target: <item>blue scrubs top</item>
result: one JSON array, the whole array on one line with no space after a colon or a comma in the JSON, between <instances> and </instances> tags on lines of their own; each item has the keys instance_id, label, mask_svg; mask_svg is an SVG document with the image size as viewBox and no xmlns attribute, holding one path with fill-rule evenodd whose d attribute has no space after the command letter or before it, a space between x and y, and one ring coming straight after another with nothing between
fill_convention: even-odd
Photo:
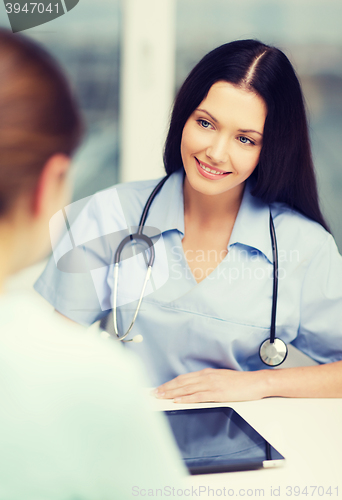
<instances>
[{"instance_id":1,"label":"blue scrubs top","mask_svg":"<svg viewBox=\"0 0 342 500\"><path fill-rule=\"evenodd\" d=\"M256 370L266 367L259 358L259 346L270 334L273 280L273 262L268 213L271 208L277 237L279 260L279 276L276 336L293 345L320 363L342 360L342 260L332 236L319 225L281 203L268 205L251 195L250 180L246 185L242 201L229 243L227 256L203 281L197 283L189 267L182 248L184 234L183 173L180 169L168 179L155 199L148 214L145 232L154 238L156 256L151 279L147 286L141 308L129 338L141 333L145 340L139 344L131 343L124 344L140 356L148 369L153 384L159 385L183 373L195 371L208 367L241 370ZM115 250L123 237L136 230L147 198L158 181L154 180L117 185L64 209L70 226L58 244L54 244L54 254L34 288L62 314L87 326L108 314L113 300L113 263ZM126 331L133 317L145 276L148 253L136 245L123 251L118 284L118 325L120 334ZM207 257L199 251L187 256L198 262ZM72 210L81 203L81 212L76 218Z\"/></svg>"}]
</instances>

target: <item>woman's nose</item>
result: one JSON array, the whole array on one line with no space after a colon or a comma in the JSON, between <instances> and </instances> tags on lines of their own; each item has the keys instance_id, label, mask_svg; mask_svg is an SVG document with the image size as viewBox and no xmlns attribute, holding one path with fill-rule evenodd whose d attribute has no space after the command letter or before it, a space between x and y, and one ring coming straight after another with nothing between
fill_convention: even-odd
<instances>
[{"instance_id":1,"label":"woman's nose","mask_svg":"<svg viewBox=\"0 0 342 500\"><path fill-rule=\"evenodd\" d=\"M212 162L219 163L226 163L229 158L229 148L227 138L221 137L216 139L208 146L206 153L208 157Z\"/></svg>"}]
</instances>

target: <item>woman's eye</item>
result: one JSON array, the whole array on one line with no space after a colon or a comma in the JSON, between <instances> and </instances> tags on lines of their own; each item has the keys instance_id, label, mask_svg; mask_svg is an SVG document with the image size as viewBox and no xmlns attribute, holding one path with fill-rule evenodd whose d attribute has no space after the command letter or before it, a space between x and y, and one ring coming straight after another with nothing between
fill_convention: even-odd
<instances>
[{"instance_id":1,"label":"woman's eye","mask_svg":"<svg viewBox=\"0 0 342 500\"><path fill-rule=\"evenodd\" d=\"M204 128L210 128L211 126L210 122L209 122L206 120L201 119L197 121L199 122L198 123Z\"/></svg>"},{"instance_id":2,"label":"woman's eye","mask_svg":"<svg viewBox=\"0 0 342 500\"><path fill-rule=\"evenodd\" d=\"M246 137L242 136L240 136L239 139L241 143L246 144L251 144L255 145L254 144L251 140Z\"/></svg>"}]
</instances>

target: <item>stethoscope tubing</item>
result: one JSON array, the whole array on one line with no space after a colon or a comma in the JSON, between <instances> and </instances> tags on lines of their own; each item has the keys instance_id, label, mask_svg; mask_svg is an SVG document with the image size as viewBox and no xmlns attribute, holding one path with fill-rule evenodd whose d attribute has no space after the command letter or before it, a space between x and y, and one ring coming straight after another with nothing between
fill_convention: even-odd
<instances>
[{"instance_id":1,"label":"stethoscope tubing","mask_svg":"<svg viewBox=\"0 0 342 500\"><path fill-rule=\"evenodd\" d=\"M273 344L275 340L276 326L276 313L277 309L278 289L278 251L276 235L274 225L273 218L270 209L270 220L269 218L271 240L272 244L273 264L273 284L272 305L271 316L270 339L270 343Z\"/></svg>"},{"instance_id":2,"label":"stethoscope tubing","mask_svg":"<svg viewBox=\"0 0 342 500\"><path fill-rule=\"evenodd\" d=\"M153 241L147 235L143 234L144 227L150 207L161 188L169 177L168 174L158 183L151 193L144 207L139 223L138 231L125 237L117 247L114 257L114 275L113 298L113 323L115 335L118 340L128 342L126 338L132 329L138 314L147 284L150 278L153 264L155 259L155 254ZM120 336L117 324L117 302L118 280L119 267L122 251L127 244L139 240L147 244L149 251L149 259L147 263L147 271L136 309L131 322L126 332ZM270 337L261 344L259 351L259 355L263 363L269 366L279 366L285 359L287 355L287 346L282 340L276 337L276 318L278 294L278 251L276 235L272 214L270 208L270 215L269 224L272 247L273 263L273 287L271 316Z\"/></svg>"},{"instance_id":3,"label":"stethoscope tubing","mask_svg":"<svg viewBox=\"0 0 342 500\"><path fill-rule=\"evenodd\" d=\"M155 258L155 251L153 241L147 235L143 234L143 230L150 207L154 199L166 181L169 176L165 176L152 191L144 207L140 220L138 230L137 232L129 235L121 241L116 250L114 257L114 274L113 297L113 322L114 332L118 340L124 341L132 329L138 314L140 308L147 284L150 278L152 268ZM118 280L119 265L122 251L127 244L141 240L148 245L149 253L149 259L147 265L147 271L137 306L131 322L126 332L121 337L119 333L117 322L117 302Z\"/></svg>"},{"instance_id":4,"label":"stethoscope tubing","mask_svg":"<svg viewBox=\"0 0 342 500\"><path fill-rule=\"evenodd\" d=\"M142 235L143 228L145 224L148 213L151 205L154 200L154 199L164 184L169 177L169 175L166 175L156 186L151 193L144 207L139 223L138 233Z\"/></svg>"}]
</instances>

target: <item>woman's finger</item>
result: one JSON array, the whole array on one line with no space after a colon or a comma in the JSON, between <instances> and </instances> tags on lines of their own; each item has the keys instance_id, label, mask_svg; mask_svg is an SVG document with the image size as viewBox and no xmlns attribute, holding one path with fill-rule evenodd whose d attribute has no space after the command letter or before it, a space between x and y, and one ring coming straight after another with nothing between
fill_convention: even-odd
<instances>
[{"instance_id":1,"label":"woman's finger","mask_svg":"<svg viewBox=\"0 0 342 500\"><path fill-rule=\"evenodd\" d=\"M205 385L202 381L198 381L191 384L184 385L173 389L169 389L165 391L156 393L156 397L158 398L165 399L173 399L177 397L181 397L189 395L205 390Z\"/></svg>"},{"instance_id":2,"label":"woman's finger","mask_svg":"<svg viewBox=\"0 0 342 500\"><path fill-rule=\"evenodd\" d=\"M196 382L197 379L200 378L204 370L201 371L193 372L185 374L180 375L169 381L161 385L156 389L155 394L157 395L162 393L166 393L167 391L179 388L189 384L190 383Z\"/></svg>"}]
</instances>

